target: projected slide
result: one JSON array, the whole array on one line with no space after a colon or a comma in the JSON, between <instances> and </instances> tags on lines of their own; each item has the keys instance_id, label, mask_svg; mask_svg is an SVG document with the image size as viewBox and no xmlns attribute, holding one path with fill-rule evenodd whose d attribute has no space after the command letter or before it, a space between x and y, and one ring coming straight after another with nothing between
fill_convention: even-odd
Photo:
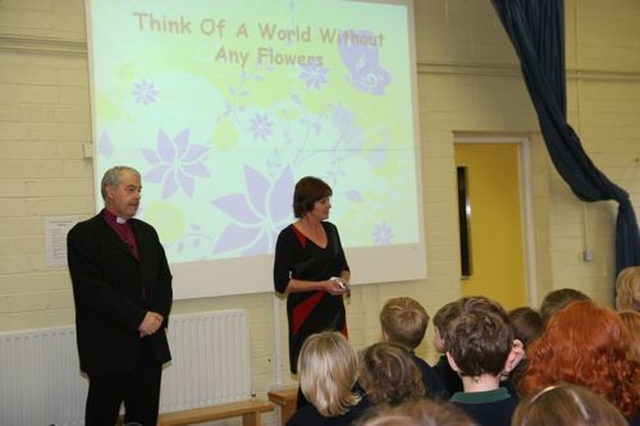
<instances>
[{"instance_id":1,"label":"projected slide","mask_svg":"<svg viewBox=\"0 0 640 426\"><path fill-rule=\"evenodd\" d=\"M357 283L414 279L426 276L420 193L415 68L412 44L412 13L409 2L387 2L296 0L267 1L229 0L86 0L91 75L97 206L102 207L98 182L105 170L115 165L130 165L142 172L143 196L138 217L156 226L174 271L176 298L185 298L272 291L272 256L278 231L295 220L292 213L292 193L296 180L309 174L329 182L334 191L330 220L338 226Z\"/></svg>"}]
</instances>

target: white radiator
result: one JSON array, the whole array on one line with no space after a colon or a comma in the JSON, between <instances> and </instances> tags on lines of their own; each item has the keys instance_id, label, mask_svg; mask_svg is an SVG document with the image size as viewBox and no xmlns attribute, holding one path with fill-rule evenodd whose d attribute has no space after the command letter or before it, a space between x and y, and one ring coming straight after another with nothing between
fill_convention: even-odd
<instances>
[{"instance_id":1,"label":"white radiator","mask_svg":"<svg viewBox=\"0 0 640 426\"><path fill-rule=\"evenodd\" d=\"M75 326L4 333L0 333L0 425L9 426L57 425L84 425L84 407L88 382L80 373L75 338ZM249 337L246 310L230 310L184 315L171 315L168 335L173 361L163 372L160 407L161 412L235 401L247 398L251 395L251 382Z\"/></svg>"}]
</instances>

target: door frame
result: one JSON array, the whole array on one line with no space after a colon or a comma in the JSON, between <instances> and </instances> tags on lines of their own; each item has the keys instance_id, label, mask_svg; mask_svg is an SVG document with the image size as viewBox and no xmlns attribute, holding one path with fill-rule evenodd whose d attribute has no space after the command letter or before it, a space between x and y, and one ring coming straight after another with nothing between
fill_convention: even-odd
<instances>
[{"instance_id":1,"label":"door frame","mask_svg":"<svg viewBox=\"0 0 640 426\"><path fill-rule=\"evenodd\" d=\"M493 143L504 143L517 144L518 150L522 211L521 223L522 223L523 246L525 273L525 292L528 305L533 307L538 306L538 299L535 248L535 241L531 171L530 137L525 134L512 134L461 132L453 132L454 144Z\"/></svg>"}]
</instances>

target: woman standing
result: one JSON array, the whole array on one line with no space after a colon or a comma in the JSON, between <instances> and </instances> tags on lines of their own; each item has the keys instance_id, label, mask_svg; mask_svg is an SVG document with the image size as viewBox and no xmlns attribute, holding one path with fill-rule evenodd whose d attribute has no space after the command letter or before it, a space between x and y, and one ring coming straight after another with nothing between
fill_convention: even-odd
<instances>
[{"instance_id":1,"label":"woman standing","mask_svg":"<svg viewBox=\"0 0 640 426\"><path fill-rule=\"evenodd\" d=\"M350 272L336 226L328 221L332 191L329 185L320 179L308 176L301 179L296 184L293 197L293 211L297 221L283 229L278 236L275 252L274 273L274 285L277 292L287 297L287 310L289 334L289 353L290 369L293 374L297 374L297 363L300 350L306 338L311 335L323 331L340 331L347 337L346 314L342 296L348 291Z\"/></svg>"}]
</instances>

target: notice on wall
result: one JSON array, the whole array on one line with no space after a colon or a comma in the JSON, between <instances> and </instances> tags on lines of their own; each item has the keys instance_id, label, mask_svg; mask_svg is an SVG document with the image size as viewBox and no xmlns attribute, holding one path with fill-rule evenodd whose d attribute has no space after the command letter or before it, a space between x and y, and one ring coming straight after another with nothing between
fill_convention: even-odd
<instances>
[{"instance_id":1,"label":"notice on wall","mask_svg":"<svg viewBox=\"0 0 640 426\"><path fill-rule=\"evenodd\" d=\"M45 217L45 233L46 255L46 267L58 267L67 265L67 256L66 237L69 230L77 223L84 218L80 216L58 216L54 217Z\"/></svg>"}]
</instances>

